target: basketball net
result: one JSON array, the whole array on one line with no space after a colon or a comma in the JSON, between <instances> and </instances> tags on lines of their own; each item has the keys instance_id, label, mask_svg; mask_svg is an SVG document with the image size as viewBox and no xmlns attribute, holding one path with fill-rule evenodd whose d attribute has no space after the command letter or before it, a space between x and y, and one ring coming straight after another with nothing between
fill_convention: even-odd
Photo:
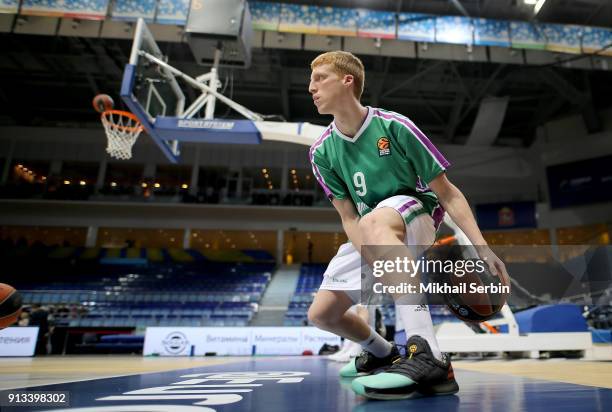
<instances>
[{"instance_id":1,"label":"basketball net","mask_svg":"<svg viewBox=\"0 0 612 412\"><path fill-rule=\"evenodd\" d=\"M143 129L142 125L135 115L129 112L117 110L107 110L101 113L101 120L104 127L107 138L107 146L106 151L112 157L119 159L126 160L132 158L132 147Z\"/></svg>"}]
</instances>

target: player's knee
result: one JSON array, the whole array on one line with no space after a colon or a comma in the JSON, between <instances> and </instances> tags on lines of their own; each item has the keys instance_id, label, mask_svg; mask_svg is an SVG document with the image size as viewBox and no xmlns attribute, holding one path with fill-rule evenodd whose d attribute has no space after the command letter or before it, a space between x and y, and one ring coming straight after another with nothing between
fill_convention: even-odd
<instances>
[{"instance_id":1,"label":"player's knee","mask_svg":"<svg viewBox=\"0 0 612 412\"><path fill-rule=\"evenodd\" d=\"M317 327L321 329L328 329L334 325L336 321L333 315L330 311L322 310L314 306L310 306L307 316L310 323Z\"/></svg>"},{"instance_id":2,"label":"player's knee","mask_svg":"<svg viewBox=\"0 0 612 412\"><path fill-rule=\"evenodd\" d=\"M312 306L311 306L308 311L307 316L309 323L317 327L320 327L323 321L322 315L321 311L318 310Z\"/></svg>"}]
</instances>

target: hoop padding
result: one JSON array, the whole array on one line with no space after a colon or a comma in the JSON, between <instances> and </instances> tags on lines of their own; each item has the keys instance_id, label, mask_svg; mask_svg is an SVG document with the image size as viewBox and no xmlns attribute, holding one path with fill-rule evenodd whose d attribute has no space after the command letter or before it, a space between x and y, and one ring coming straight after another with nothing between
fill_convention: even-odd
<instances>
[{"instance_id":1,"label":"hoop padding","mask_svg":"<svg viewBox=\"0 0 612 412\"><path fill-rule=\"evenodd\" d=\"M132 148L143 128L143 126L135 115L129 112L117 110L106 110L101 115L101 120L107 136L107 146L106 151L112 157L119 159L126 160L132 158Z\"/></svg>"}]
</instances>

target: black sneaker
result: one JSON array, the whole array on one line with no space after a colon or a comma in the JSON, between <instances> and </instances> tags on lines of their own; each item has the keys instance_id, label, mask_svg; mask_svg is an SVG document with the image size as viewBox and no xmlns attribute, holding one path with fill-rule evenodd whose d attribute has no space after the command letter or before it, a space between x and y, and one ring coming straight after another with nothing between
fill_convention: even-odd
<instances>
[{"instance_id":1,"label":"black sneaker","mask_svg":"<svg viewBox=\"0 0 612 412\"><path fill-rule=\"evenodd\" d=\"M340 377L354 377L368 375L381 368L388 367L391 365L397 360L402 359L396 346L392 344L392 348L390 354L383 358L379 358L364 349L357 357L353 359L340 370Z\"/></svg>"},{"instance_id":2,"label":"black sneaker","mask_svg":"<svg viewBox=\"0 0 612 412\"><path fill-rule=\"evenodd\" d=\"M358 394L369 398L387 400L405 399L417 396L450 395L458 392L459 387L454 377L454 373L449 359L445 354L442 361L434 357L427 341L419 336L415 335L410 338L406 345L406 356L397 360L388 368L381 373L356 379L352 383L352 389Z\"/></svg>"},{"instance_id":3,"label":"black sneaker","mask_svg":"<svg viewBox=\"0 0 612 412\"><path fill-rule=\"evenodd\" d=\"M324 344L320 349L318 353L318 355L330 355L339 351L340 349L339 345L334 345Z\"/></svg>"}]
</instances>

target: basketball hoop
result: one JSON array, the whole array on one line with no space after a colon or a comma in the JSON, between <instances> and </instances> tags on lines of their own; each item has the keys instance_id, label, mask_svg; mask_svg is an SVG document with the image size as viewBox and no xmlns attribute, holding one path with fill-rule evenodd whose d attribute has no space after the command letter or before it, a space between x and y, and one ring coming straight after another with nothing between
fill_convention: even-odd
<instances>
[{"instance_id":1,"label":"basketball hoop","mask_svg":"<svg viewBox=\"0 0 612 412\"><path fill-rule=\"evenodd\" d=\"M143 126L135 115L129 112L117 110L107 110L101 113L101 120L107 136L107 146L106 151L112 157L119 159L126 160L132 158L132 148L143 128Z\"/></svg>"}]
</instances>

